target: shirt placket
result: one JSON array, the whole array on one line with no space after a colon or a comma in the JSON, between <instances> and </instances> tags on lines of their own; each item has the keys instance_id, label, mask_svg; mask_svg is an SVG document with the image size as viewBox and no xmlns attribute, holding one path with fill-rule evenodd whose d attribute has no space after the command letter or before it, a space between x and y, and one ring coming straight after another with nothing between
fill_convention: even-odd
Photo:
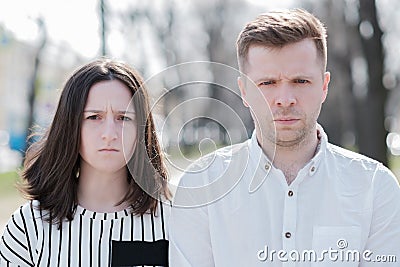
<instances>
[{"instance_id":1,"label":"shirt placket","mask_svg":"<svg viewBox=\"0 0 400 267\"><path fill-rule=\"evenodd\" d=\"M283 262L283 266L295 266L296 262L291 260L291 256L292 252L296 249L296 237L295 233L297 232L297 217L298 203L297 198L298 188L298 184L294 184L286 187L285 192L284 204L283 219L282 244L282 248L285 253L285 259Z\"/></svg>"}]
</instances>

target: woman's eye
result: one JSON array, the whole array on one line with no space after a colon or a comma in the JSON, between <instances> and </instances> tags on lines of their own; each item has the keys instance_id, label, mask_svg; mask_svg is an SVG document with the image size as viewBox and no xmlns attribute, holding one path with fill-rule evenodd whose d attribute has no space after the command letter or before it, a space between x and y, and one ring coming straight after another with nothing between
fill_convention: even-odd
<instances>
[{"instance_id":1,"label":"woman's eye","mask_svg":"<svg viewBox=\"0 0 400 267\"><path fill-rule=\"evenodd\" d=\"M92 120L96 120L100 119L100 116L96 115L91 115L89 116L85 119Z\"/></svg>"},{"instance_id":2,"label":"woman's eye","mask_svg":"<svg viewBox=\"0 0 400 267\"><path fill-rule=\"evenodd\" d=\"M121 116L120 115L119 120L126 121L131 121L132 119L126 116Z\"/></svg>"}]
</instances>

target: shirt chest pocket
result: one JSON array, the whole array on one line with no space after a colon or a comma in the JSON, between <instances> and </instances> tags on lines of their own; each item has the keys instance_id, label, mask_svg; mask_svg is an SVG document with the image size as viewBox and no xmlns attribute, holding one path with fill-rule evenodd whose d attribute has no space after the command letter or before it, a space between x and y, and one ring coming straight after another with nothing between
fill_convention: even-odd
<instances>
[{"instance_id":1,"label":"shirt chest pocket","mask_svg":"<svg viewBox=\"0 0 400 267\"><path fill-rule=\"evenodd\" d=\"M313 232L312 249L316 256L316 260L312 261L311 266L358 266L362 254L360 250L361 240L361 228L357 226L314 226Z\"/></svg>"}]
</instances>

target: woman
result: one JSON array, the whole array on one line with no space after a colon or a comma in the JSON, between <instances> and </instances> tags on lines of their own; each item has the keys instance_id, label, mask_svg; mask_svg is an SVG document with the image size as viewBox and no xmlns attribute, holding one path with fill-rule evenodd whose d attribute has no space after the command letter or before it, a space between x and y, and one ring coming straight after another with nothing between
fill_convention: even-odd
<instances>
[{"instance_id":1,"label":"woman","mask_svg":"<svg viewBox=\"0 0 400 267\"><path fill-rule=\"evenodd\" d=\"M168 245L166 229L170 206L170 193L167 186L167 176L162 160L152 116L149 107L148 98L142 79L138 73L124 63L105 59L99 59L83 66L74 72L64 86L53 121L44 137L29 148L25 162L22 177L25 182L22 189L29 201L13 214L6 227L0 242L0 266L100 266L167 265Z\"/></svg>"}]
</instances>

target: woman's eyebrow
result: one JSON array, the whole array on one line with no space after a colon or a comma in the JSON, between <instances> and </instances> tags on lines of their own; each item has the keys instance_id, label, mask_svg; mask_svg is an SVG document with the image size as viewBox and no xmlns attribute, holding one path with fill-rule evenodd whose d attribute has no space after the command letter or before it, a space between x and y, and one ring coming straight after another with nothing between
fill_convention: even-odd
<instances>
[{"instance_id":1,"label":"woman's eyebrow","mask_svg":"<svg viewBox=\"0 0 400 267\"><path fill-rule=\"evenodd\" d=\"M82 112L95 113L100 113L105 111L99 110L85 110Z\"/></svg>"},{"instance_id":2,"label":"woman's eyebrow","mask_svg":"<svg viewBox=\"0 0 400 267\"><path fill-rule=\"evenodd\" d=\"M121 110L123 111L118 111L115 113L120 114L136 114L136 112L135 111Z\"/></svg>"},{"instance_id":3,"label":"woman's eyebrow","mask_svg":"<svg viewBox=\"0 0 400 267\"><path fill-rule=\"evenodd\" d=\"M127 114L127 113L131 114L135 114L137 112L133 111L122 110L115 112L118 114ZM100 110L85 110L82 112L95 113L101 113L106 111Z\"/></svg>"}]
</instances>

